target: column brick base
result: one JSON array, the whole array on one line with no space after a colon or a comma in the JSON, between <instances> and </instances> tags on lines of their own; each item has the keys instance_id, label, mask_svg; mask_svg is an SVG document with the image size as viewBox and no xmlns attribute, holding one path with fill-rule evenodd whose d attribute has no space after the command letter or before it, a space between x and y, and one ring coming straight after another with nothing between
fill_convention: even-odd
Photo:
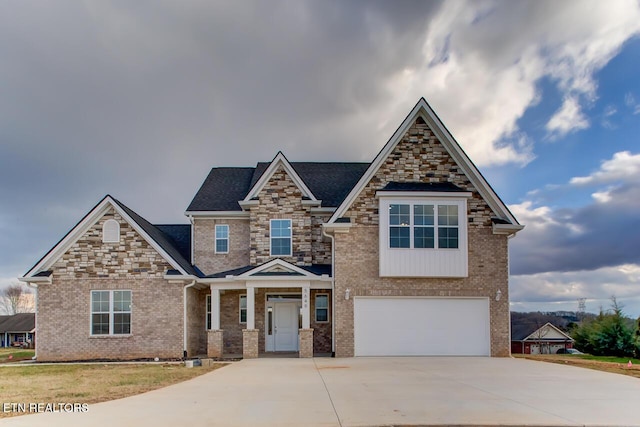
<instances>
[{"instance_id":1,"label":"column brick base","mask_svg":"<svg viewBox=\"0 0 640 427\"><path fill-rule=\"evenodd\" d=\"M257 329L243 329L243 358L245 359L258 358L258 338L259 334Z\"/></svg>"},{"instance_id":2,"label":"column brick base","mask_svg":"<svg viewBox=\"0 0 640 427\"><path fill-rule=\"evenodd\" d=\"M207 349L207 356L214 358L221 358L223 355L223 330L220 329L216 330L209 330L207 334L208 334Z\"/></svg>"},{"instance_id":3,"label":"column brick base","mask_svg":"<svg viewBox=\"0 0 640 427\"><path fill-rule=\"evenodd\" d=\"M299 329L299 358L309 358L313 357L313 335L314 329Z\"/></svg>"}]
</instances>

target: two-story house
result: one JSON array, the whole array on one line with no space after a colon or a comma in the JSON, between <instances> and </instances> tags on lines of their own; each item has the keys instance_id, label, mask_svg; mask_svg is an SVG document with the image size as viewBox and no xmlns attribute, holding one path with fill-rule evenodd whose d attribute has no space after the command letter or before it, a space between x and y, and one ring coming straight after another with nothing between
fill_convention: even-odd
<instances>
[{"instance_id":1,"label":"two-story house","mask_svg":"<svg viewBox=\"0 0 640 427\"><path fill-rule=\"evenodd\" d=\"M422 98L371 163L331 163L291 162L280 152L272 161L245 168L213 168L186 210L190 225L153 225L113 197L107 195L21 279L37 288L37 359L42 360L122 359L241 355L247 359L271 352L298 352L301 358L325 353L341 357L377 355L509 355L508 239L522 228L429 106Z\"/></svg>"}]
</instances>

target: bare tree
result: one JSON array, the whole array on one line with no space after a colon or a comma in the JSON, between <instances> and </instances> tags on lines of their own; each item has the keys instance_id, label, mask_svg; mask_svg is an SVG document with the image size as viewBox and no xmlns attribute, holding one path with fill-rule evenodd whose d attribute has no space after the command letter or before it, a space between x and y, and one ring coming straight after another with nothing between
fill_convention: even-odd
<instances>
[{"instance_id":1,"label":"bare tree","mask_svg":"<svg viewBox=\"0 0 640 427\"><path fill-rule=\"evenodd\" d=\"M548 341L544 339L549 332L550 332L550 328L546 324L542 324L538 321L536 321L536 325L538 329L535 332L534 337L537 342L539 346L539 350L540 354L550 354L550 345Z\"/></svg>"},{"instance_id":2,"label":"bare tree","mask_svg":"<svg viewBox=\"0 0 640 427\"><path fill-rule=\"evenodd\" d=\"M33 311L33 305L31 296L31 292L20 284L12 284L0 291L0 308L7 314L12 315L18 313L28 312Z\"/></svg>"}]
</instances>

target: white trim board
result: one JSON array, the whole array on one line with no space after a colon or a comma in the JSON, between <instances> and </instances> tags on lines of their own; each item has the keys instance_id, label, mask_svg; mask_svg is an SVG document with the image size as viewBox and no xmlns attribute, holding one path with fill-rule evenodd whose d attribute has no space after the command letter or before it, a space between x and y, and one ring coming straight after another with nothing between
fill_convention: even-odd
<instances>
[{"instance_id":1,"label":"white trim board","mask_svg":"<svg viewBox=\"0 0 640 427\"><path fill-rule=\"evenodd\" d=\"M278 168L281 164L290 177L294 183L302 192L303 196L307 197L316 204L320 203L291 165L282 152L278 152L262 175L246 195L242 202L246 203L251 201L251 199L257 196Z\"/></svg>"}]
</instances>

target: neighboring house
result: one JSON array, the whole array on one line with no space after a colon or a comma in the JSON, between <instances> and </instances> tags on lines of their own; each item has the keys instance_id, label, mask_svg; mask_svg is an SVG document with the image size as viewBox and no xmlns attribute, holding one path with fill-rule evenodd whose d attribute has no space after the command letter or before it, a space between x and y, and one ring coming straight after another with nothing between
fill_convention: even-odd
<instances>
[{"instance_id":1,"label":"neighboring house","mask_svg":"<svg viewBox=\"0 0 640 427\"><path fill-rule=\"evenodd\" d=\"M512 331L511 352L514 354L554 354L561 349L568 349L573 347L574 340L568 335L558 328L550 323L547 323L541 326L535 323L527 322L520 323L514 322L512 325Z\"/></svg>"},{"instance_id":2,"label":"neighboring house","mask_svg":"<svg viewBox=\"0 0 640 427\"><path fill-rule=\"evenodd\" d=\"M37 288L38 360L166 358L237 355L249 358L268 352L298 352L301 357L330 353L340 357L376 355L509 355L508 238L522 228L428 105L422 98L371 163L330 163L290 162L281 152L271 161L251 167L213 167L185 212L191 225L154 226L112 196L106 196L21 279Z\"/></svg>"},{"instance_id":3,"label":"neighboring house","mask_svg":"<svg viewBox=\"0 0 640 427\"><path fill-rule=\"evenodd\" d=\"M3 347L20 346L27 347L32 347L35 342L35 313L20 313L12 315L4 315L0 316L0 346Z\"/></svg>"}]
</instances>

